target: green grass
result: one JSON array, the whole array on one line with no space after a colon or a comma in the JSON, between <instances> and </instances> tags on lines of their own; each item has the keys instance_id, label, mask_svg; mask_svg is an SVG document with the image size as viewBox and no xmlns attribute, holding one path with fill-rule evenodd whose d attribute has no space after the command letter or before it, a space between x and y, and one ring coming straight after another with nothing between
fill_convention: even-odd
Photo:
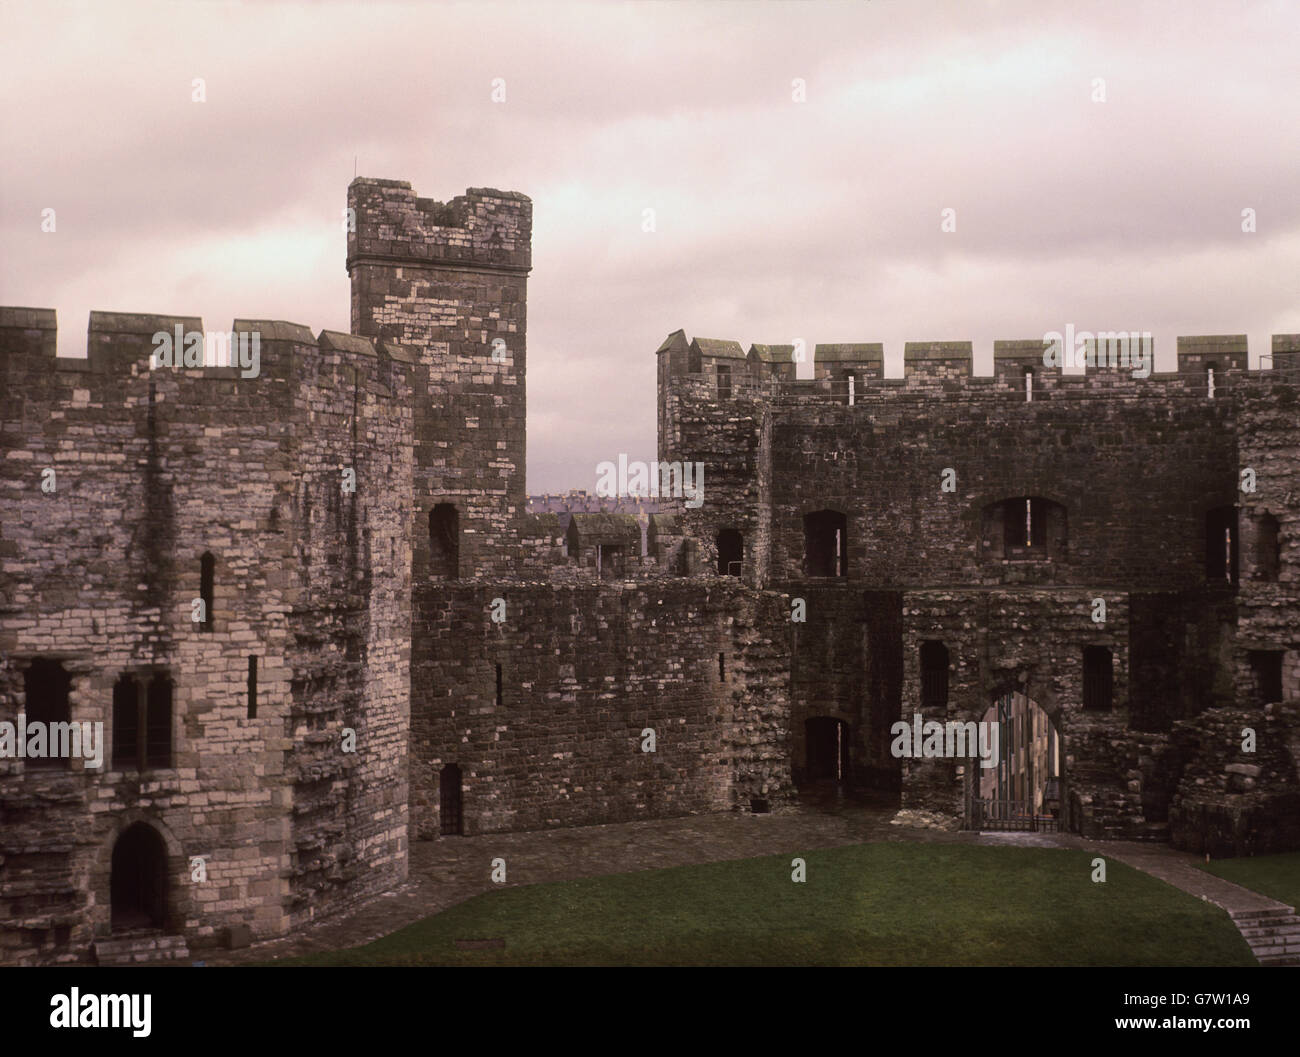
<instances>
[{"instance_id":1,"label":"green grass","mask_svg":"<svg viewBox=\"0 0 1300 1057\"><path fill-rule=\"evenodd\" d=\"M1227 859L1199 865L1208 872L1249 889L1300 909L1300 852Z\"/></svg>"},{"instance_id":2,"label":"green grass","mask_svg":"<svg viewBox=\"0 0 1300 1057\"><path fill-rule=\"evenodd\" d=\"M297 965L1126 965L1253 965L1255 960L1225 913L1157 880L1109 859L1105 884L1091 882L1091 854L1084 851L1012 847L880 843L806 853L807 883L792 883L789 855L502 889L481 895L363 947L279 962ZM506 949L457 950L453 939L505 938Z\"/></svg>"}]
</instances>

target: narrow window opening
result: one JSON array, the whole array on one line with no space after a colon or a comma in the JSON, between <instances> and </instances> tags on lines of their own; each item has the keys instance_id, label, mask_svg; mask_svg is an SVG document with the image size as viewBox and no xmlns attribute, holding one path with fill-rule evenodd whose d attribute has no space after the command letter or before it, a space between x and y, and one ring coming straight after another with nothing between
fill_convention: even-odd
<instances>
[{"instance_id":1,"label":"narrow window opening","mask_svg":"<svg viewBox=\"0 0 1300 1057\"><path fill-rule=\"evenodd\" d=\"M200 586L200 596L203 606L203 612L199 630L210 633L213 629L214 607L214 582L215 560L213 555L209 552L205 552L201 557L200 564L201 581Z\"/></svg>"},{"instance_id":2,"label":"narrow window opening","mask_svg":"<svg viewBox=\"0 0 1300 1057\"><path fill-rule=\"evenodd\" d=\"M140 705L140 687L133 676L122 674L113 687L113 736L112 763L115 768L125 769L138 767L141 754L139 713Z\"/></svg>"},{"instance_id":3,"label":"narrow window opening","mask_svg":"<svg viewBox=\"0 0 1300 1057\"><path fill-rule=\"evenodd\" d=\"M257 656L249 656L248 661L247 690L247 718L252 719L257 718Z\"/></svg>"},{"instance_id":4,"label":"narrow window opening","mask_svg":"<svg viewBox=\"0 0 1300 1057\"><path fill-rule=\"evenodd\" d=\"M157 768L169 768L172 763L172 735L173 689L170 677L164 673L156 673L150 681L145 699L143 763L142 769Z\"/></svg>"},{"instance_id":5,"label":"narrow window opening","mask_svg":"<svg viewBox=\"0 0 1300 1057\"><path fill-rule=\"evenodd\" d=\"M495 700L496 706L501 707L503 703L503 673L502 664L495 664Z\"/></svg>"},{"instance_id":6,"label":"narrow window opening","mask_svg":"<svg viewBox=\"0 0 1300 1057\"><path fill-rule=\"evenodd\" d=\"M1280 524L1278 519L1269 514L1264 514L1258 520L1256 538L1256 559L1257 575L1260 580L1274 582L1278 580L1280 569Z\"/></svg>"},{"instance_id":7,"label":"narrow window opening","mask_svg":"<svg viewBox=\"0 0 1300 1057\"><path fill-rule=\"evenodd\" d=\"M822 510L804 516L805 552L805 573L810 576L833 577L845 577L847 573L847 519L845 514L832 510Z\"/></svg>"},{"instance_id":8,"label":"narrow window opening","mask_svg":"<svg viewBox=\"0 0 1300 1057\"><path fill-rule=\"evenodd\" d=\"M1258 703L1262 705L1279 702L1283 699L1282 671L1284 651L1249 651L1249 658L1255 679Z\"/></svg>"},{"instance_id":9,"label":"narrow window opening","mask_svg":"<svg viewBox=\"0 0 1300 1057\"><path fill-rule=\"evenodd\" d=\"M1083 649L1083 708L1089 711L1110 711L1113 706L1113 658L1109 648L1100 646L1090 646Z\"/></svg>"},{"instance_id":10,"label":"narrow window opening","mask_svg":"<svg viewBox=\"0 0 1300 1057\"><path fill-rule=\"evenodd\" d=\"M459 574L459 516L455 505L450 503L438 503L429 514L429 532L431 553L430 572L432 576L447 579L457 579Z\"/></svg>"},{"instance_id":11,"label":"narrow window opening","mask_svg":"<svg viewBox=\"0 0 1300 1057\"><path fill-rule=\"evenodd\" d=\"M717 570L719 575L740 576L743 563L744 549L743 535L737 530L733 529L722 529L717 536Z\"/></svg>"},{"instance_id":12,"label":"narrow window opening","mask_svg":"<svg viewBox=\"0 0 1300 1057\"><path fill-rule=\"evenodd\" d=\"M732 391L731 368L727 365L718 365L717 370L717 383L718 399L721 401L730 400Z\"/></svg>"},{"instance_id":13,"label":"narrow window opening","mask_svg":"<svg viewBox=\"0 0 1300 1057\"><path fill-rule=\"evenodd\" d=\"M1032 402L1033 396L1034 372L1032 368L1025 368L1024 373L1024 382L1026 398L1026 402Z\"/></svg>"},{"instance_id":14,"label":"narrow window opening","mask_svg":"<svg viewBox=\"0 0 1300 1057\"><path fill-rule=\"evenodd\" d=\"M46 732L50 730L48 723L70 723L70 676L58 661L39 659L33 661L24 674L26 720L29 725L38 722L46 725ZM24 765L29 769L66 769L69 765L69 757L48 755L53 749L50 739L46 739L46 756L26 756Z\"/></svg>"},{"instance_id":15,"label":"narrow window opening","mask_svg":"<svg viewBox=\"0 0 1300 1057\"><path fill-rule=\"evenodd\" d=\"M944 644L938 641L926 641L921 644L920 653L921 675L921 704L923 709L946 709L948 700L949 652Z\"/></svg>"},{"instance_id":16,"label":"narrow window opening","mask_svg":"<svg viewBox=\"0 0 1300 1057\"><path fill-rule=\"evenodd\" d=\"M1216 374L1217 366L1212 363L1207 365L1206 369L1207 395L1209 399L1215 398L1216 388Z\"/></svg>"},{"instance_id":17,"label":"narrow window opening","mask_svg":"<svg viewBox=\"0 0 1300 1057\"><path fill-rule=\"evenodd\" d=\"M1228 506L1212 509L1206 513L1206 581L1223 581L1234 585L1238 580L1237 564L1238 560L1236 530L1237 512L1235 507Z\"/></svg>"},{"instance_id":18,"label":"narrow window opening","mask_svg":"<svg viewBox=\"0 0 1300 1057\"><path fill-rule=\"evenodd\" d=\"M725 659L725 654L721 652L718 655L719 677L720 682L726 682Z\"/></svg>"}]
</instances>

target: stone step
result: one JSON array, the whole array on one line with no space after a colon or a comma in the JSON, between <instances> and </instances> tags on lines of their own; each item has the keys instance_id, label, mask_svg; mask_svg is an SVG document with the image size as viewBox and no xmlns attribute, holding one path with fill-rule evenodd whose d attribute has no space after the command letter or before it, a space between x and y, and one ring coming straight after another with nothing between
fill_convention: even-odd
<instances>
[{"instance_id":1,"label":"stone step","mask_svg":"<svg viewBox=\"0 0 1300 1057\"><path fill-rule=\"evenodd\" d=\"M1286 937L1291 936L1300 937L1300 918L1288 923L1276 925L1239 927L1241 934L1249 940L1253 937Z\"/></svg>"},{"instance_id":2,"label":"stone step","mask_svg":"<svg viewBox=\"0 0 1300 1057\"><path fill-rule=\"evenodd\" d=\"M1285 910L1275 909L1240 911L1231 913L1232 919L1260 965L1275 966L1300 965L1300 917L1289 908Z\"/></svg>"},{"instance_id":3,"label":"stone step","mask_svg":"<svg viewBox=\"0 0 1300 1057\"><path fill-rule=\"evenodd\" d=\"M141 932L95 941L94 952L97 964L103 966L121 966L151 963L188 961L190 956L187 944L183 936L175 935L165 935L159 932Z\"/></svg>"}]
</instances>

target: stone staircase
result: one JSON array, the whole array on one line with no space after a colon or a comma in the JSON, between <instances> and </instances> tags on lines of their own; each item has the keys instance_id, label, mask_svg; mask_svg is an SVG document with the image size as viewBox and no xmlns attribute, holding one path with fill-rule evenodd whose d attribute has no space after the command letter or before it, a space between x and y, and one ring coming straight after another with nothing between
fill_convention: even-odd
<instances>
[{"instance_id":1,"label":"stone staircase","mask_svg":"<svg viewBox=\"0 0 1300 1057\"><path fill-rule=\"evenodd\" d=\"M94 952L97 964L101 966L119 966L166 963L187 963L191 957L184 936L166 935L157 930L142 930L95 941Z\"/></svg>"},{"instance_id":2,"label":"stone staircase","mask_svg":"<svg viewBox=\"0 0 1300 1057\"><path fill-rule=\"evenodd\" d=\"M1288 908L1277 910L1249 910L1232 912L1231 916L1241 935L1245 938L1258 962L1265 966L1300 966L1300 916Z\"/></svg>"}]
</instances>

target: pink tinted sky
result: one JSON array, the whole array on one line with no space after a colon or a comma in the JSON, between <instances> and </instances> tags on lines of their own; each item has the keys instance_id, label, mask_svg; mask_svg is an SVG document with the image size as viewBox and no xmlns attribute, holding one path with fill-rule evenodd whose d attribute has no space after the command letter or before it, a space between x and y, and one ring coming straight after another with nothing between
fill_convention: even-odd
<instances>
[{"instance_id":1,"label":"pink tinted sky","mask_svg":"<svg viewBox=\"0 0 1300 1057\"><path fill-rule=\"evenodd\" d=\"M4 4L0 9L0 303L57 309L61 354L83 355L89 310L198 314L215 330L237 317L287 319L318 329L349 329L341 211L355 162L359 174L409 180L420 195L444 200L476 185L518 190L534 199L534 268L529 289L529 491L593 488L600 459L655 457L654 350L669 331L749 342L885 341L889 373L901 373L902 340L974 340L977 373L990 371L992 342L1066 328L1152 331L1160 370L1170 368L1175 334L1248 333L1253 363L1267 334L1300 330L1300 4L1285 2L857 2L442 5ZM40 232L43 208L57 209L57 232ZM942 209L956 209L957 231L940 231ZM191 102L193 78L205 78L207 102ZM506 102L491 101L492 79L506 78ZM1256 210L1257 232L1241 231L1245 208ZM794 78L806 81L806 103L792 100ZM643 210L655 209L656 231L642 231ZM1094 78L1105 79L1105 102L1094 102Z\"/></svg>"}]
</instances>

